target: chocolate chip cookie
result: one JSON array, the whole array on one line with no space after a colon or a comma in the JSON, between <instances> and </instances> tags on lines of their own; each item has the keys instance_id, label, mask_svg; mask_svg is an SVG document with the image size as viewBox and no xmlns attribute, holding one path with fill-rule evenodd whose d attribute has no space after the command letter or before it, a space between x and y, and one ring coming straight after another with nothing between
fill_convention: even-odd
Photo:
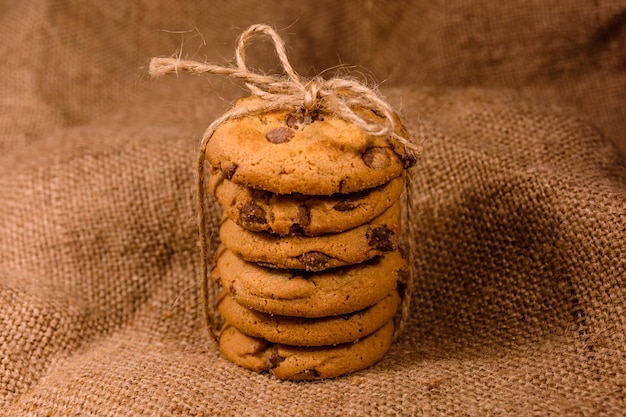
<instances>
[{"instance_id":1,"label":"chocolate chip cookie","mask_svg":"<svg viewBox=\"0 0 626 417\"><path fill-rule=\"evenodd\" d=\"M336 194L329 196L314 196L299 194L281 195L236 184L226 179L221 171L215 169L209 180L209 190L224 209L229 218L243 228L254 231L267 231L281 235L300 234L311 236L327 233L335 233L345 231L368 222L383 212L398 200L404 189L404 174L378 187L349 194Z\"/></svg>"},{"instance_id":2,"label":"chocolate chip cookie","mask_svg":"<svg viewBox=\"0 0 626 417\"><path fill-rule=\"evenodd\" d=\"M206 147L206 156L212 167L221 171L226 179L238 184L279 194L331 195L337 193L351 193L379 186L401 175L404 170L415 162L415 158L402 146L389 137L372 136L350 123L331 114L303 113L291 111L278 111L262 114L248 115L229 120L217 127ZM382 118L370 110L361 110L362 116L373 123L382 122ZM260 99L248 96L235 103L234 109L247 107L249 103ZM398 118L398 133L404 135L402 126Z\"/></svg>"},{"instance_id":3,"label":"chocolate chip cookie","mask_svg":"<svg viewBox=\"0 0 626 417\"><path fill-rule=\"evenodd\" d=\"M314 318L345 314L363 309L378 302L396 288L398 281L404 280L407 273L407 263L397 250L380 257L376 257L364 263L317 272L308 272L300 270L284 270L265 267L243 260L221 245L218 249L212 279L223 287L239 304L264 313L300 317Z\"/></svg>"},{"instance_id":4,"label":"chocolate chip cookie","mask_svg":"<svg viewBox=\"0 0 626 417\"><path fill-rule=\"evenodd\" d=\"M371 334L393 318L400 303L400 297L395 289L379 302L362 310L341 315L323 317L314 319L267 314L249 309L239 304L227 293L223 292L219 298L217 304L218 311L227 322L249 336L259 337L271 342L299 346L313 346L334 345L344 343L353 342Z\"/></svg>"},{"instance_id":5,"label":"chocolate chip cookie","mask_svg":"<svg viewBox=\"0 0 626 417\"><path fill-rule=\"evenodd\" d=\"M393 319L378 330L370 335L355 342L346 343L333 346L302 347L279 344L274 344L263 339L249 336L227 323L222 330L219 341L220 350L224 356L234 363L251 370L258 372L268 371L276 377L285 380L311 380L331 378L355 372L368 367L381 360L391 346L394 329Z\"/></svg>"},{"instance_id":6,"label":"chocolate chip cookie","mask_svg":"<svg viewBox=\"0 0 626 417\"><path fill-rule=\"evenodd\" d=\"M277 268L294 269L303 269L314 271L359 263L383 254L394 251L398 246L401 228L401 202L396 202L388 209L370 222L344 232L321 235L314 238L303 236L280 236L266 232L254 232L244 229L224 215L220 230L220 239L225 246L242 258L246 260Z\"/></svg>"}]
</instances>

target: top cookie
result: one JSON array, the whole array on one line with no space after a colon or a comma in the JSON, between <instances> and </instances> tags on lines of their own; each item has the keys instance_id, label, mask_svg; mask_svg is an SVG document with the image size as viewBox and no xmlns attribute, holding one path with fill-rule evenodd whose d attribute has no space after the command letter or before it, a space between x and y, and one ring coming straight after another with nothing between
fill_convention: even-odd
<instances>
[{"instance_id":1,"label":"top cookie","mask_svg":"<svg viewBox=\"0 0 626 417\"><path fill-rule=\"evenodd\" d=\"M388 137L370 136L352 124L330 114L307 114L285 111L267 113L247 116L226 121L215 130L207 145L206 156L213 169L220 169L225 177L235 183L280 194L299 193L309 195L326 195L355 192L381 185L398 176L416 160L402 145ZM234 108L241 108L257 102L258 98L248 97L237 101ZM363 110L361 115L372 122L384 120L370 110ZM402 134L404 128L397 119L398 133Z\"/></svg>"}]
</instances>

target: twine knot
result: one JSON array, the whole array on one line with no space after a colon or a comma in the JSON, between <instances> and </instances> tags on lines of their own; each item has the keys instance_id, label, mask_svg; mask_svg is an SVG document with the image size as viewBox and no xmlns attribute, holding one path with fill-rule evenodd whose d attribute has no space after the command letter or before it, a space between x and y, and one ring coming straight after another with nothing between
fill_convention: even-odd
<instances>
[{"instance_id":1,"label":"twine knot","mask_svg":"<svg viewBox=\"0 0 626 417\"><path fill-rule=\"evenodd\" d=\"M318 101L321 97L320 93L323 86L323 79L315 78L310 80L305 84L303 88L304 92L303 97L303 107L306 111L310 111L314 109Z\"/></svg>"}]
</instances>

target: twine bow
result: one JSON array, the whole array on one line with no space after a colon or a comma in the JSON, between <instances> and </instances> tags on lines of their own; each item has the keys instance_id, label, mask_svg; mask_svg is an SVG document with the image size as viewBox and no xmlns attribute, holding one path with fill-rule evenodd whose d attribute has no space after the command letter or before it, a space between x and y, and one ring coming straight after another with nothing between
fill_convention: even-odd
<instances>
[{"instance_id":1,"label":"twine bow","mask_svg":"<svg viewBox=\"0 0 626 417\"><path fill-rule=\"evenodd\" d=\"M245 30L240 37L236 51L236 66L232 67L175 58L154 58L150 61L149 72L154 78L170 73L177 73L182 70L195 74L207 73L227 76L243 81L252 95L262 99L258 104L226 112L223 116L215 121L205 134L205 140L209 140L208 133L212 133L218 125L229 119L239 117L245 114L253 114L278 110L304 109L306 113L315 110L335 115L358 127L369 135L380 136L388 136L404 145L409 151L417 152L418 148L412 142L396 133L396 123L393 109L388 102L372 89L354 80L343 78L325 79L318 77L307 80L301 78L294 70L288 60L283 40L271 27L261 24L256 24ZM277 54L286 76L266 75L249 70L245 61L245 48L252 38L260 34L268 35L272 40ZM383 116L382 121L371 121L362 116L356 109L370 109Z\"/></svg>"},{"instance_id":2,"label":"twine bow","mask_svg":"<svg viewBox=\"0 0 626 417\"><path fill-rule=\"evenodd\" d=\"M251 101L245 106L236 106L226 112L209 126L205 132L200 145L197 161L197 194L196 207L198 218L201 258L201 281L202 297L208 326L215 339L219 338L219 325L221 319L215 308L216 288L210 286L209 266L212 262L209 258L209 227L204 205L206 193L205 181L206 147L216 128L226 121L248 115L277 111L290 110L296 112L303 109L306 113L316 111L336 116L356 126L368 134L374 136L386 136L402 144L409 153L417 153L420 149L407 138L398 135L395 116L390 104L374 90L354 80L343 78L333 78L328 80L318 77L306 80L301 78L293 69L287 57L283 40L271 27L261 24L251 26L243 32L239 39L236 51L236 67L225 66L175 58L166 58L158 57L151 59L149 67L150 76L157 77L171 73L177 73L181 70L194 74L210 74L223 75L243 81L252 95L262 99ZM248 69L245 62L245 48L252 38L259 34L269 36L272 40L277 54L286 76L270 75L261 74ZM400 333L408 314L410 299L411 280L409 278L402 303L402 317L396 330L394 338ZM364 118L358 110L369 109L382 116L377 122Z\"/></svg>"}]
</instances>

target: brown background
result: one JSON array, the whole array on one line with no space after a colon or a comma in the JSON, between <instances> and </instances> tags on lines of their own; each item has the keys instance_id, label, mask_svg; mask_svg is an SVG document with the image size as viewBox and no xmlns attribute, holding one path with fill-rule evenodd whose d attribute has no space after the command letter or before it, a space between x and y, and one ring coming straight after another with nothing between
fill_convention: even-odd
<instances>
[{"instance_id":1,"label":"brown background","mask_svg":"<svg viewBox=\"0 0 626 417\"><path fill-rule=\"evenodd\" d=\"M346 1L290 2L55 1L35 0L28 2L0 2L0 332L0 406L9 415L473 415L620 415L626 406L626 172L623 155L626 151L626 4L622 1L432 1L428 2ZM327 75L348 72L380 87L402 114L426 151L412 172L413 226L416 230L413 307L406 331L384 360L362 373L321 383L289 383L244 371L220 357L205 330L198 290L199 265L194 210L194 158L202 131L244 91L241 86L218 77L171 76L151 81L146 72L150 57L175 55L221 63L232 62L236 36L251 23L268 23L280 30L296 71L310 76L331 67ZM249 65L271 72L279 70L269 43L258 40L249 50Z\"/></svg>"}]
</instances>

